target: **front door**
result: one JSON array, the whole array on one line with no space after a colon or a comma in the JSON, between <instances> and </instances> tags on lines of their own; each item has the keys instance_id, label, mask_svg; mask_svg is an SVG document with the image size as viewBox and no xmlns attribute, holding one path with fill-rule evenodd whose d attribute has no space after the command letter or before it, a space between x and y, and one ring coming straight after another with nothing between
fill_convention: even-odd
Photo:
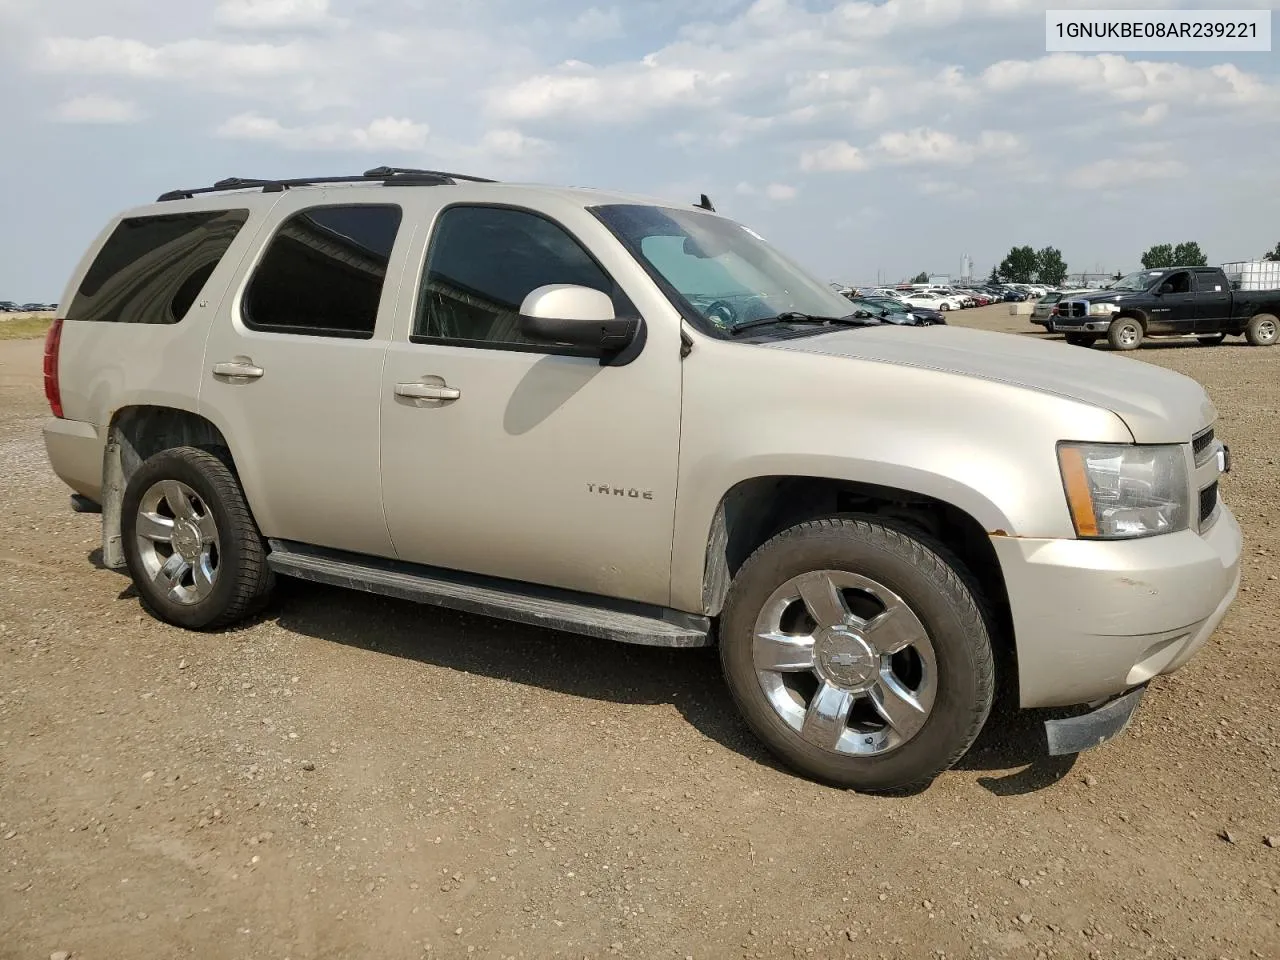
<instances>
[{"instance_id":1,"label":"front door","mask_svg":"<svg viewBox=\"0 0 1280 960\"><path fill-rule=\"evenodd\" d=\"M1193 291L1192 277L1190 271L1178 271L1165 277L1156 289L1148 325L1148 332L1163 334L1188 334L1193 332L1195 324L1195 295Z\"/></svg>"},{"instance_id":2,"label":"front door","mask_svg":"<svg viewBox=\"0 0 1280 960\"><path fill-rule=\"evenodd\" d=\"M403 214L397 205L343 204L315 191L299 191L278 202L272 222L279 224L240 290L233 290L206 342L200 408L227 436L253 514L265 536L384 556L393 556L381 503L378 451L378 426L382 364L392 329L396 283L383 284L391 264L404 262L396 246Z\"/></svg>"},{"instance_id":3,"label":"front door","mask_svg":"<svg viewBox=\"0 0 1280 960\"><path fill-rule=\"evenodd\" d=\"M604 228L583 210L562 223L540 210L457 203L438 212L420 276L407 284L411 322L390 347L382 385L381 454L385 511L397 554L402 559L438 567L657 604L668 603L680 424L681 366L678 321L673 313L649 323L644 349L626 366L601 366L599 360L526 340L519 331L518 310L527 293L547 283L581 284L609 293L619 314L635 310L636 292L624 290L601 264L625 255ZM431 387L436 398L404 396Z\"/></svg>"}]
</instances>

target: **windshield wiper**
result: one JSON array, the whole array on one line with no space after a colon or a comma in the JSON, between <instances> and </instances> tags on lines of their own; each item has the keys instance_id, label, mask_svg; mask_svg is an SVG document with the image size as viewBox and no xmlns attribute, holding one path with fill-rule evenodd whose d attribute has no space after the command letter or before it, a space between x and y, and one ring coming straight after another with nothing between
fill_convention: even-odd
<instances>
[{"instance_id":1,"label":"windshield wiper","mask_svg":"<svg viewBox=\"0 0 1280 960\"><path fill-rule=\"evenodd\" d=\"M731 335L736 336L747 330L771 325L788 323L821 325L862 326L880 325L885 321L878 319L856 317L852 315L841 317L817 316L795 311L787 311L772 317L758 318L735 325L731 330Z\"/></svg>"}]
</instances>

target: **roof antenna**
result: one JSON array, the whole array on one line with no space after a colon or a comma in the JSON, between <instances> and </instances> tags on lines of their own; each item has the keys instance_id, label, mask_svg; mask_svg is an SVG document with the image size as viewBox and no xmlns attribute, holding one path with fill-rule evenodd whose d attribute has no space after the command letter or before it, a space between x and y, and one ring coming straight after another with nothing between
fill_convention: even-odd
<instances>
[{"instance_id":1,"label":"roof antenna","mask_svg":"<svg viewBox=\"0 0 1280 960\"><path fill-rule=\"evenodd\" d=\"M700 202L694 205L697 207L711 212L715 212L715 208L712 203L707 194L703 193L700 197Z\"/></svg>"}]
</instances>

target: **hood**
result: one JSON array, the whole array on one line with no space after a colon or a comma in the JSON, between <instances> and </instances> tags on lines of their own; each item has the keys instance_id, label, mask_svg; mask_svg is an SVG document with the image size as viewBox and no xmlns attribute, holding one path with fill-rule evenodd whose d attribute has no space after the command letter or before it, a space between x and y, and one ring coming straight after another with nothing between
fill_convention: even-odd
<instances>
[{"instance_id":1,"label":"hood","mask_svg":"<svg viewBox=\"0 0 1280 960\"><path fill-rule=\"evenodd\" d=\"M918 328L887 325L853 329L763 344L768 348L896 364L978 378L1068 398L1115 412L1125 423L1138 443L1183 443L1216 419L1216 410L1203 388L1193 379L1140 360L1014 334L995 333L945 325Z\"/></svg>"}]
</instances>

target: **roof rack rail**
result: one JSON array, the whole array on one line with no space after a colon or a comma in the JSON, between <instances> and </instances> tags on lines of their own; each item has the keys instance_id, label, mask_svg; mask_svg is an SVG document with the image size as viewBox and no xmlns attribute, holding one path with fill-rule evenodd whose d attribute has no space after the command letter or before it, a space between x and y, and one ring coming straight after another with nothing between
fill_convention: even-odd
<instances>
[{"instance_id":1,"label":"roof rack rail","mask_svg":"<svg viewBox=\"0 0 1280 960\"><path fill-rule=\"evenodd\" d=\"M190 198L198 195L245 189L259 189L264 193L280 192L295 187L342 183L379 182L386 186L430 186L455 184L460 180L479 183L492 183L494 180L469 175L422 169L381 166L356 175L282 179L265 179L230 177L216 182L212 186L168 191L157 198L157 203Z\"/></svg>"}]
</instances>

